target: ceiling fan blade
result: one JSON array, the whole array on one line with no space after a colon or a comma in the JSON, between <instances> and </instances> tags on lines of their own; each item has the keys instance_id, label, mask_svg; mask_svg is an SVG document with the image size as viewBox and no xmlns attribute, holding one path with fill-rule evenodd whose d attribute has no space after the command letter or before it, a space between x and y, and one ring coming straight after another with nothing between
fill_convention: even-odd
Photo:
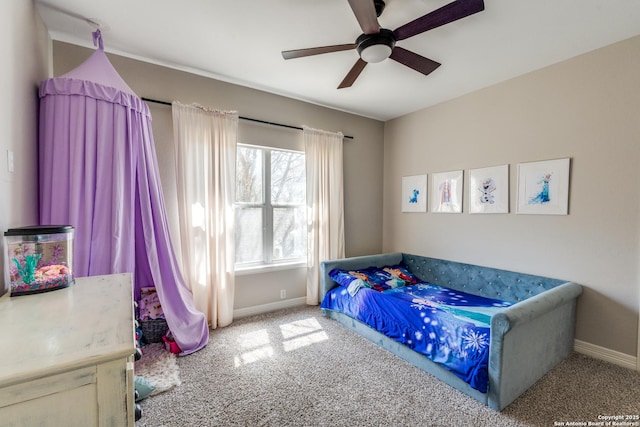
<instances>
[{"instance_id":1,"label":"ceiling fan blade","mask_svg":"<svg viewBox=\"0 0 640 427\"><path fill-rule=\"evenodd\" d=\"M396 40L402 40L449 23L460 19L484 10L484 4L483 0L457 0L450 3L400 27L392 32Z\"/></svg>"},{"instance_id":2,"label":"ceiling fan blade","mask_svg":"<svg viewBox=\"0 0 640 427\"><path fill-rule=\"evenodd\" d=\"M338 87L338 89L346 88L352 86L355 81L361 73L367 64L368 63L360 58L358 60L351 69L345 77Z\"/></svg>"},{"instance_id":3,"label":"ceiling fan blade","mask_svg":"<svg viewBox=\"0 0 640 427\"><path fill-rule=\"evenodd\" d=\"M375 6L373 0L349 0L349 3L364 34L375 34L379 32L380 28L377 17Z\"/></svg>"},{"instance_id":4,"label":"ceiling fan blade","mask_svg":"<svg viewBox=\"0 0 640 427\"><path fill-rule=\"evenodd\" d=\"M400 47L396 46L393 50L390 58L425 75L429 74L439 67L441 64L437 62Z\"/></svg>"},{"instance_id":5,"label":"ceiling fan blade","mask_svg":"<svg viewBox=\"0 0 640 427\"><path fill-rule=\"evenodd\" d=\"M285 60L304 57L347 50L355 49L356 45L353 43L347 44L326 46L320 47L301 49L294 50L282 51L282 55Z\"/></svg>"}]
</instances>

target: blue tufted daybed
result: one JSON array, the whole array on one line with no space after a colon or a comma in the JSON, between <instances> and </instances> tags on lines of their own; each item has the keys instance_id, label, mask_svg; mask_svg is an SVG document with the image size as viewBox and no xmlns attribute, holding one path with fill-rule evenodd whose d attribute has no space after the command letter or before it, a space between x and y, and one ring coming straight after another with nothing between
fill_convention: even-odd
<instances>
[{"instance_id":1,"label":"blue tufted daybed","mask_svg":"<svg viewBox=\"0 0 640 427\"><path fill-rule=\"evenodd\" d=\"M401 253L382 254L327 261L321 263L321 295L324 299L322 311L327 316L339 322L410 363L496 410L502 410L573 351L576 300L582 291L581 285L571 282L468 264ZM510 306L498 309L490 318L490 336L488 340L487 386L485 392L480 391L440 364L429 359L409 346L387 336L354 317L327 306L326 301L339 291L344 295L347 291L329 276L331 272L396 265L404 265L418 280L450 289L454 292L466 293L507 302Z\"/></svg>"}]
</instances>

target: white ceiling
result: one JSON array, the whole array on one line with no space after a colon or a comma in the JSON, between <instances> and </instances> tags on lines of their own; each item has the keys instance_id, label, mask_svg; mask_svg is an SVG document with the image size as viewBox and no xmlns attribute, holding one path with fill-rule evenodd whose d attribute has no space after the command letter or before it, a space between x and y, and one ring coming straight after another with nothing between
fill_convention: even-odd
<instances>
[{"instance_id":1,"label":"white ceiling","mask_svg":"<svg viewBox=\"0 0 640 427\"><path fill-rule=\"evenodd\" d=\"M441 63L441 67L426 77L392 60L368 65L351 88L335 89L359 57L355 50L284 60L280 51L337 44L353 43L362 32L346 0L35 0L39 11L53 39L89 47L93 47L91 33L95 28L86 19L100 23L106 51L333 108L381 120L391 119L613 43L640 34L640 0L485 0L485 11L399 42L398 45ZM379 21L382 27L392 30L449 2L449 0L387 0L387 6Z\"/></svg>"}]
</instances>

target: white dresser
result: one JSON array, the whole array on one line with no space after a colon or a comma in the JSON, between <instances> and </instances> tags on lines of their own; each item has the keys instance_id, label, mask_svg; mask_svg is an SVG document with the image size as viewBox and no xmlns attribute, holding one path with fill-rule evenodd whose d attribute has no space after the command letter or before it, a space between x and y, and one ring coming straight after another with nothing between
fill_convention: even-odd
<instances>
[{"instance_id":1,"label":"white dresser","mask_svg":"<svg viewBox=\"0 0 640 427\"><path fill-rule=\"evenodd\" d=\"M102 276L79 278L68 288L37 294L10 297L8 293L0 298L0 426L76 426L80 427L101 426L134 426L133 367L132 355L135 351L133 319L132 281L130 273Z\"/></svg>"}]
</instances>

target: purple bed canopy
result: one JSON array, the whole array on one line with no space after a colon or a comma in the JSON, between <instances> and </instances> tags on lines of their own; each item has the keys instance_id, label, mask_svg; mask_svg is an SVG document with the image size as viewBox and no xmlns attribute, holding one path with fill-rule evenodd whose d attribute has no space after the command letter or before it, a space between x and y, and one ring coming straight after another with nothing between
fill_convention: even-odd
<instances>
[{"instance_id":1,"label":"purple bed canopy","mask_svg":"<svg viewBox=\"0 0 640 427\"><path fill-rule=\"evenodd\" d=\"M184 355L194 352L205 346L208 340L208 325L204 315L195 309L193 297L180 272L170 236L154 146L149 108L131 89L118 74L104 53L101 34L98 29L93 35L98 48L83 64L62 76L43 81L40 87L39 177L40 199L40 224L69 224L75 228L74 255L74 272L77 277L129 272L133 274L135 299L139 301L141 288L155 286L167 323Z\"/></svg>"}]
</instances>

